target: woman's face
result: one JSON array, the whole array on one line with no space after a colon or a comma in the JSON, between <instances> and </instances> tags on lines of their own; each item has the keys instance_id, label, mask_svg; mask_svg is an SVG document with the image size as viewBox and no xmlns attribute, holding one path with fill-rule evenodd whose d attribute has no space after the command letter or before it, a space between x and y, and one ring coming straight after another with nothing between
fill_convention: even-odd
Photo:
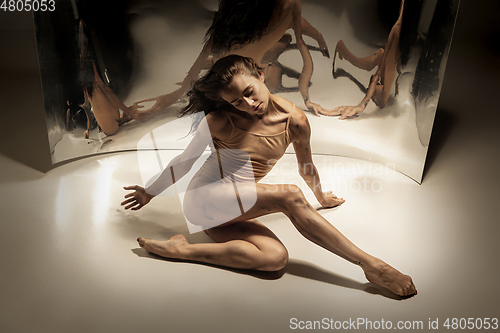
<instances>
[{"instance_id":1,"label":"woman's face","mask_svg":"<svg viewBox=\"0 0 500 333\"><path fill-rule=\"evenodd\" d=\"M232 105L238 110L246 112L251 115L263 115L267 110L269 99L269 91L264 83L264 76L261 72L259 79L253 76L243 75L238 75L233 78L233 80L227 89L221 92L221 97L226 101Z\"/></svg>"}]
</instances>

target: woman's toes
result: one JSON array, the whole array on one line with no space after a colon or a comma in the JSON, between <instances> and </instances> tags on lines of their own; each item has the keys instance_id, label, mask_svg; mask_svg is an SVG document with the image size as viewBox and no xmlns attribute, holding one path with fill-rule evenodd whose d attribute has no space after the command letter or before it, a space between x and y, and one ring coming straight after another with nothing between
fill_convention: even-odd
<instances>
[{"instance_id":1,"label":"woman's toes","mask_svg":"<svg viewBox=\"0 0 500 333\"><path fill-rule=\"evenodd\" d=\"M137 238L137 241L141 247L144 247L145 245L146 239L144 237L141 237Z\"/></svg>"},{"instance_id":2,"label":"woman's toes","mask_svg":"<svg viewBox=\"0 0 500 333\"><path fill-rule=\"evenodd\" d=\"M186 238L185 236L181 234L178 234L173 236L169 239L180 239L184 240Z\"/></svg>"}]
</instances>

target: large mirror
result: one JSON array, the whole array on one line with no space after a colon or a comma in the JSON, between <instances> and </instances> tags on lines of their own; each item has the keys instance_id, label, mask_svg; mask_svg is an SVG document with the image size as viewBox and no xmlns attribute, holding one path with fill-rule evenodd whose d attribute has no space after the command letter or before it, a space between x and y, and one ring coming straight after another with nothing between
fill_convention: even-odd
<instances>
[{"instance_id":1,"label":"large mirror","mask_svg":"<svg viewBox=\"0 0 500 333\"><path fill-rule=\"evenodd\" d=\"M287 12L287 0L108 0L72 0L57 3L55 12L34 12L48 132L53 163L97 153L138 149L139 141L163 125L178 120L179 112L186 103L185 94L194 80L217 59L227 54L236 53L254 58L264 69L267 85L271 91L293 102L306 113L312 128L312 147L315 154L340 155L368 160L386 165L420 182L426 156L455 21L459 0L301 0L301 14ZM173 146L149 147L159 149L180 149L188 142L181 139L190 131L190 122L182 121L163 134L170 137L163 142L180 142Z\"/></svg>"}]
</instances>

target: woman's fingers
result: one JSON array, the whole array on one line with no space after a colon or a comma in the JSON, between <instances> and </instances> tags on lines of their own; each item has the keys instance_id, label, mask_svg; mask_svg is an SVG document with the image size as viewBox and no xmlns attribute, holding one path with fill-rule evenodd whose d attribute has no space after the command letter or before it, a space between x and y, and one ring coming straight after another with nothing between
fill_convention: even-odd
<instances>
[{"instance_id":1,"label":"woman's fingers","mask_svg":"<svg viewBox=\"0 0 500 333\"><path fill-rule=\"evenodd\" d=\"M341 118L339 119L343 119L342 120L353 115L353 107L351 106L346 106L344 110L342 112Z\"/></svg>"},{"instance_id":2,"label":"woman's fingers","mask_svg":"<svg viewBox=\"0 0 500 333\"><path fill-rule=\"evenodd\" d=\"M125 206L125 209L129 209L132 208L132 210L135 210L131 207L137 206L135 205L138 205L138 202L134 202L132 203L127 206Z\"/></svg>"},{"instance_id":3,"label":"woman's fingers","mask_svg":"<svg viewBox=\"0 0 500 333\"><path fill-rule=\"evenodd\" d=\"M121 205L125 205L136 200L135 198L130 198L132 199L124 200L121 204Z\"/></svg>"},{"instance_id":4,"label":"woman's fingers","mask_svg":"<svg viewBox=\"0 0 500 333\"><path fill-rule=\"evenodd\" d=\"M124 209L138 210L144 206L144 194L146 193L144 188L138 185L134 185L132 186L124 186L123 188L126 190L132 190L133 192L128 193L124 196L127 200L122 201L120 205L125 206Z\"/></svg>"},{"instance_id":5,"label":"woman's fingers","mask_svg":"<svg viewBox=\"0 0 500 333\"><path fill-rule=\"evenodd\" d=\"M152 98L151 98L139 101L135 103L133 104L136 104L146 102L157 101L158 98L156 97Z\"/></svg>"},{"instance_id":6,"label":"woman's fingers","mask_svg":"<svg viewBox=\"0 0 500 333\"><path fill-rule=\"evenodd\" d=\"M134 185L130 186L124 186L123 188L127 190L137 190L141 188L141 187L137 185Z\"/></svg>"}]
</instances>

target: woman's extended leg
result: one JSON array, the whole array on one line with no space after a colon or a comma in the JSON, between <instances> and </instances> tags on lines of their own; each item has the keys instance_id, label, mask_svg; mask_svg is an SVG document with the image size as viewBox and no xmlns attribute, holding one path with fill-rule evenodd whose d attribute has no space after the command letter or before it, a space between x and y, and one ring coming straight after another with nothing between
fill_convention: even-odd
<instances>
[{"instance_id":1,"label":"woman's extended leg","mask_svg":"<svg viewBox=\"0 0 500 333\"><path fill-rule=\"evenodd\" d=\"M257 202L249 211L242 215L244 219L279 211L287 215L300 233L309 240L322 247L361 267L364 271L365 275L370 282L386 287L398 295L405 296L416 294L416 290L410 277L401 273L381 260L370 255L358 248L324 218L308 203L300 189L294 185L273 185L257 184Z\"/></svg>"},{"instance_id":2,"label":"woman's extended leg","mask_svg":"<svg viewBox=\"0 0 500 333\"><path fill-rule=\"evenodd\" d=\"M229 222L228 230L232 231L248 221L257 217L276 212L282 212L289 217L291 221L300 233L308 239L322 247L361 267L370 282L386 287L398 295L405 296L415 294L416 290L410 277L401 273L381 260L370 255L358 248L325 219L308 203L300 189L294 185L269 185L256 183L257 200L254 206L234 221ZM146 248L149 241L140 238L139 243L149 251L168 257L206 262L238 268L248 268L252 267L245 261L249 258L256 258L257 250L264 250L257 244L250 242L250 238L232 238L224 243L214 244L192 244L188 246L185 238L181 241L181 235L172 237L170 245L178 242L178 246L161 254L156 252L151 248ZM281 243L275 238L268 236L259 239L270 241L274 240L272 253L279 251ZM225 200L216 200L213 209L224 211L226 207ZM221 225L220 229L209 230L209 234L218 237L225 226ZM180 251L185 244L184 252ZM241 243L242 239L248 243ZM275 265L275 269L282 265ZM266 245L272 242L265 242ZM263 266L256 269L262 269Z\"/></svg>"},{"instance_id":3,"label":"woman's extended leg","mask_svg":"<svg viewBox=\"0 0 500 333\"><path fill-rule=\"evenodd\" d=\"M164 257L203 262L234 268L273 271L279 270L285 266L288 261L288 253L286 249L273 232L256 220L251 220L240 222L235 222L226 226L211 228L205 232L218 243L208 243L190 244L183 235L176 235L166 241L157 241L140 237L138 241L140 246L146 250Z\"/></svg>"}]
</instances>

